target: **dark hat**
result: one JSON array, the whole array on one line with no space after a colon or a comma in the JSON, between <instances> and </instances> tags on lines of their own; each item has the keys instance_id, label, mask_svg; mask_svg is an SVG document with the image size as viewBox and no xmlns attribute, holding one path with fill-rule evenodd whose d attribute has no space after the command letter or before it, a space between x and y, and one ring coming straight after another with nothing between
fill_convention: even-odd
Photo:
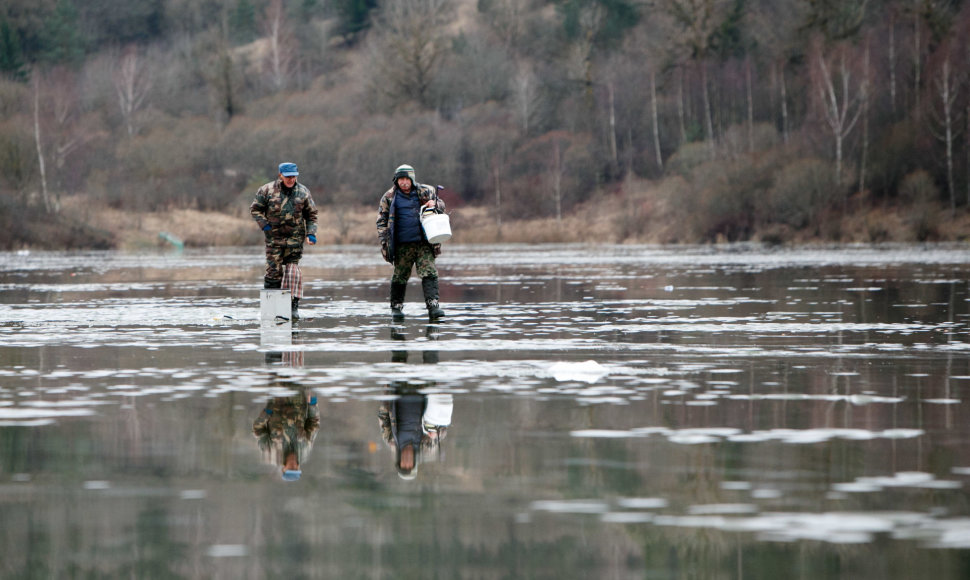
<instances>
[{"instance_id":1,"label":"dark hat","mask_svg":"<svg viewBox=\"0 0 970 580\"><path fill-rule=\"evenodd\" d=\"M279 163L279 172L282 176L287 177L298 176L299 174L297 164L289 162Z\"/></svg>"}]
</instances>

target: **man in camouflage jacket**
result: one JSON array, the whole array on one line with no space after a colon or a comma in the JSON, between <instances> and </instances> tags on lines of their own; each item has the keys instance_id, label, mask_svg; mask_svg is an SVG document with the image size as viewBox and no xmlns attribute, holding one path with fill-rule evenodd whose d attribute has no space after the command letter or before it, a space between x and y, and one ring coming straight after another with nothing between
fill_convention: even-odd
<instances>
[{"instance_id":1,"label":"man in camouflage jacket","mask_svg":"<svg viewBox=\"0 0 970 580\"><path fill-rule=\"evenodd\" d=\"M440 244L429 243L420 223L420 215L426 208L443 214L446 204L437 196L435 187L415 182L415 170L410 165L401 165L396 170L392 180L393 186L383 194L379 204L379 212L376 224L383 258L395 266L391 280L390 301L392 316L396 319L403 319L403 306L407 284L413 267L421 278L425 301L431 320L445 315L439 304L438 275L435 265L435 258L441 251Z\"/></svg>"},{"instance_id":2,"label":"man in camouflage jacket","mask_svg":"<svg viewBox=\"0 0 970 580\"><path fill-rule=\"evenodd\" d=\"M282 288L285 266L298 264L302 256L305 239L311 245L316 244L317 222L317 210L309 189L297 181L298 169L296 164L287 162L279 164L279 175L277 179L260 187L251 206L251 215L264 233L267 265L264 280L264 289ZM298 318L298 305L302 292L302 281L293 290L292 307L292 318Z\"/></svg>"},{"instance_id":3,"label":"man in camouflage jacket","mask_svg":"<svg viewBox=\"0 0 970 580\"><path fill-rule=\"evenodd\" d=\"M289 481L299 480L302 473L302 465L308 457L320 425L320 414L317 404L317 397L308 389L301 386L296 394L286 397L276 397L269 400L260 414L253 423L253 433L266 461L280 468L283 479ZM277 387L293 386L276 383Z\"/></svg>"}]
</instances>

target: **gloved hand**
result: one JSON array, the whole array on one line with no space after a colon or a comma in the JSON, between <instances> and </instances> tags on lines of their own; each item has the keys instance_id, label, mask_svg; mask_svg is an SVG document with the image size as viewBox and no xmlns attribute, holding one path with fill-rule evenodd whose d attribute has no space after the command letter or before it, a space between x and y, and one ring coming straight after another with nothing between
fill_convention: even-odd
<instances>
[{"instance_id":1,"label":"gloved hand","mask_svg":"<svg viewBox=\"0 0 970 580\"><path fill-rule=\"evenodd\" d=\"M307 236L307 237L311 245L316 244L316 236L312 234L310 235Z\"/></svg>"},{"instance_id":2,"label":"gloved hand","mask_svg":"<svg viewBox=\"0 0 970 580\"><path fill-rule=\"evenodd\" d=\"M268 224L262 228L263 233L264 232L268 232L271 230L271 226Z\"/></svg>"}]
</instances>

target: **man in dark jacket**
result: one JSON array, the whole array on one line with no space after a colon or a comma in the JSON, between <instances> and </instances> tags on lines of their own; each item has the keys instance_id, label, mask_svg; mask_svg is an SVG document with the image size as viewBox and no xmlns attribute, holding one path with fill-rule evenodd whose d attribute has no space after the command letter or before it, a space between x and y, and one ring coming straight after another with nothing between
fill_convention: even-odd
<instances>
[{"instance_id":1,"label":"man in dark jacket","mask_svg":"<svg viewBox=\"0 0 970 580\"><path fill-rule=\"evenodd\" d=\"M421 225L420 214L426 209L443 214L446 205L437 196L435 187L416 183L414 169L408 165L401 165L394 172L392 188L385 192L380 201L377 222L377 230L384 259L395 266L391 280L390 301L392 316L396 319L403 319L403 306L407 284L413 267L422 280L422 287L429 318L435 319L445 315L439 304L438 275L435 265L435 256L440 255L440 244L429 243Z\"/></svg>"},{"instance_id":2,"label":"man in dark jacket","mask_svg":"<svg viewBox=\"0 0 970 580\"><path fill-rule=\"evenodd\" d=\"M303 253L304 239L311 245L316 244L317 220L317 209L308 188L297 182L298 170L296 163L284 162L279 165L279 177L273 182L267 183L259 188L251 205L251 215L264 233L267 265L264 280L264 289L278 289L284 287L291 290L292 302L292 319L299 319L298 306L302 293L302 278L298 265Z\"/></svg>"}]
</instances>

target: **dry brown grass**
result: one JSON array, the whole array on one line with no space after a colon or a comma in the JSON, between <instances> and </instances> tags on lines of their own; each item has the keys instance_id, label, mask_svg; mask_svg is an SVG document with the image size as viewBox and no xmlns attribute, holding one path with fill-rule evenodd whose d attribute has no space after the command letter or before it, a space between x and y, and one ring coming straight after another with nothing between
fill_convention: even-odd
<instances>
[{"instance_id":1,"label":"dry brown grass","mask_svg":"<svg viewBox=\"0 0 970 580\"><path fill-rule=\"evenodd\" d=\"M630 181L613 191L577 208L558 222L553 218L518 220L505 219L500 228L491 207L465 206L449 211L454 236L451 243L474 244L502 243L697 243L686 217L691 209L683 207L685 183L667 180L660 183ZM167 212L127 212L104 207L94 207L84 198L69 198L63 201L63 211L73 213L90 225L113 233L119 249L134 249L167 245L158 233L167 232L179 238L189 247L257 245L262 243L262 236L246 211L239 208L233 215L184 209ZM929 208L919 222L911 207L882 206L855 211L844 217L836 210L825 219L826 227L818 232L772 225L754 233L753 240L777 243L854 242L868 243L921 241L916 232L930 224L928 241L970 240L970 213L962 209L952 219L947 208L938 203ZM355 244L376 244L376 205L372 206L344 207L319 207L317 242L324 245Z\"/></svg>"}]
</instances>

